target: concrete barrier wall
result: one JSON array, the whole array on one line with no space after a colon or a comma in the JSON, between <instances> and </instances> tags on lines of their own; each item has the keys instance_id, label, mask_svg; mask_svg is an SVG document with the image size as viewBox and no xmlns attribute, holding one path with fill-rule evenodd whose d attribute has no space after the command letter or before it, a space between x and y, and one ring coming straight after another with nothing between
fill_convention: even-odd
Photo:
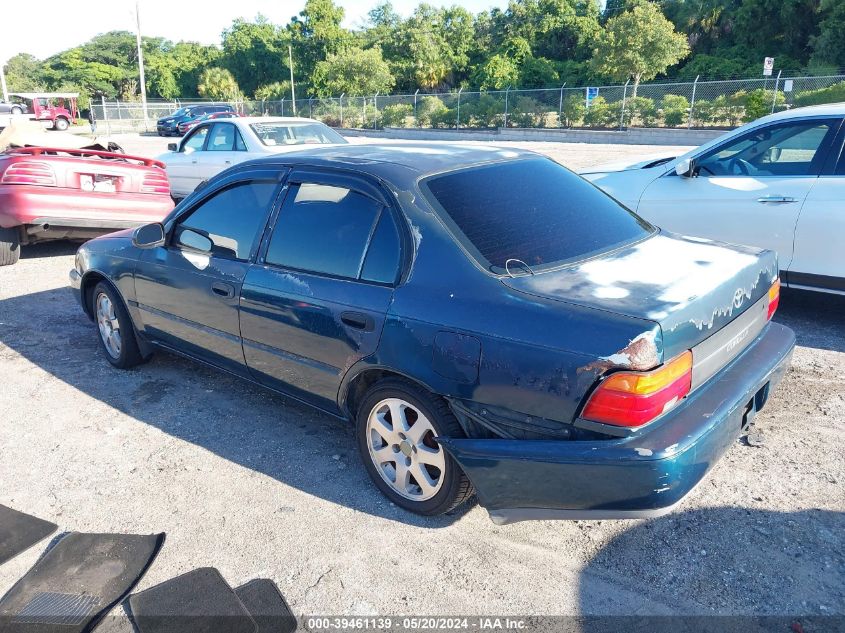
<instances>
[{"instance_id":1,"label":"concrete barrier wall","mask_svg":"<svg viewBox=\"0 0 845 633\"><path fill-rule=\"evenodd\" d=\"M522 128L499 128L495 130L452 130L405 128L386 128L382 130L350 129L337 129L342 134L348 136L359 136L394 139L459 141L472 140L497 141L551 141L577 143L698 146L723 134L725 130L690 130L682 128L630 128L624 131Z\"/></svg>"}]
</instances>

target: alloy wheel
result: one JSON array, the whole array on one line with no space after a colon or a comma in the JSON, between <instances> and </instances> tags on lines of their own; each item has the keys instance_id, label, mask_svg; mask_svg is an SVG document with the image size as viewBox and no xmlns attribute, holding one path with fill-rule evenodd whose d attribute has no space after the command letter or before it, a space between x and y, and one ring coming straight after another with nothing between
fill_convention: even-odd
<instances>
[{"instance_id":1,"label":"alloy wheel","mask_svg":"<svg viewBox=\"0 0 845 633\"><path fill-rule=\"evenodd\" d=\"M114 359L119 359L121 351L121 334L119 321L115 313L114 305L108 295L101 291L97 296L96 301L96 316L99 332L107 353Z\"/></svg>"}]
</instances>

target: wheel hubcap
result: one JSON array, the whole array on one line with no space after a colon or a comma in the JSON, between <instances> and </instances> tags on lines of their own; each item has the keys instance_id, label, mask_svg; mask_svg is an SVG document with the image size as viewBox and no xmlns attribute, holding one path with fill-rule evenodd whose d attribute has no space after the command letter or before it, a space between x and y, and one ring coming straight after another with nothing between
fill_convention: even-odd
<instances>
[{"instance_id":1,"label":"wheel hubcap","mask_svg":"<svg viewBox=\"0 0 845 633\"><path fill-rule=\"evenodd\" d=\"M119 358L121 350L121 346L120 325L114 310L114 306L109 297L104 293L99 293L96 300L96 315L99 332L107 353L113 358Z\"/></svg>"},{"instance_id":2,"label":"wheel hubcap","mask_svg":"<svg viewBox=\"0 0 845 633\"><path fill-rule=\"evenodd\" d=\"M442 486L445 472L445 454L442 447L434 440L436 433L432 424L417 408L402 399L390 398L377 403L370 412L367 423L367 443L370 457L383 480L400 495L413 501L424 501L436 495Z\"/></svg>"}]
</instances>

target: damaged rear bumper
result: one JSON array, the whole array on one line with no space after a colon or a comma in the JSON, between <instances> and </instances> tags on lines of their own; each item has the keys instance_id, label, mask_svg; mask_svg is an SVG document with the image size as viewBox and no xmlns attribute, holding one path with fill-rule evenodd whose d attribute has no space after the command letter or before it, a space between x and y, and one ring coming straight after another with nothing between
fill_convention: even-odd
<instances>
[{"instance_id":1,"label":"damaged rear bumper","mask_svg":"<svg viewBox=\"0 0 845 633\"><path fill-rule=\"evenodd\" d=\"M488 511L492 520L499 524L531 519L617 519L659 516L668 512L696 485L719 459L763 405L788 368L795 343L794 332L780 324L770 323L744 352L664 418L625 438L601 441L512 440L500 439L440 439L442 444L461 466L474 485L480 502Z\"/></svg>"}]
</instances>

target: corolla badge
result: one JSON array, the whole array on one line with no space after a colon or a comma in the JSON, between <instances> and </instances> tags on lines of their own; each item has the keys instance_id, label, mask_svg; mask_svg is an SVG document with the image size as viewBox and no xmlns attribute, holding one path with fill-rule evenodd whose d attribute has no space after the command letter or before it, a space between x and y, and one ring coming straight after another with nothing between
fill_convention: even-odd
<instances>
[{"instance_id":1,"label":"corolla badge","mask_svg":"<svg viewBox=\"0 0 845 633\"><path fill-rule=\"evenodd\" d=\"M738 289L735 294L733 300L733 306L738 309L742 304L745 296L745 292L741 289Z\"/></svg>"}]
</instances>

